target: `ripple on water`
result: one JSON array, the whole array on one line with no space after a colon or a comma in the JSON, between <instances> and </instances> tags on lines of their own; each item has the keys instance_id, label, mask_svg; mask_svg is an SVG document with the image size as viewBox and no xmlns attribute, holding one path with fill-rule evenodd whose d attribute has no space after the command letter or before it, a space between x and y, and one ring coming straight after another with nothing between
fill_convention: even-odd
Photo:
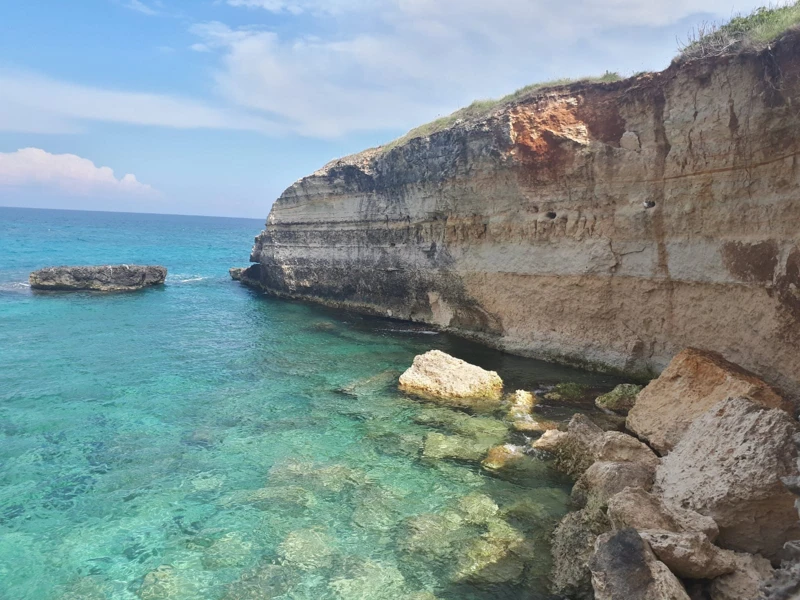
<instances>
[{"instance_id":1,"label":"ripple on water","mask_svg":"<svg viewBox=\"0 0 800 600\"><path fill-rule=\"evenodd\" d=\"M512 386L530 389L571 380L608 390L616 381L504 355L422 328L268 299L227 279L227 268L247 254L246 242L262 227L259 221L140 216L97 216L47 212L0 221L0 252L18 261L0 276L0 598L38 599L206 599L473 600L547 597L544 581L549 565L547 535L568 504L568 484L543 464L529 477L506 480L485 473L475 461L425 457L426 440L437 434L483 448L512 439L506 425L488 415L477 416L420 403L396 392L396 378L418 353L436 347L501 373ZM104 262L160 263L181 276L161 290L110 296L4 294L25 271L48 263L93 263ZM20 219L35 222L33 230L20 225ZM552 419L566 416L546 406ZM82 242L69 236L80 228ZM13 236L1 228L13 222ZM3 253L11 245L25 252Z\"/></svg>"}]
</instances>

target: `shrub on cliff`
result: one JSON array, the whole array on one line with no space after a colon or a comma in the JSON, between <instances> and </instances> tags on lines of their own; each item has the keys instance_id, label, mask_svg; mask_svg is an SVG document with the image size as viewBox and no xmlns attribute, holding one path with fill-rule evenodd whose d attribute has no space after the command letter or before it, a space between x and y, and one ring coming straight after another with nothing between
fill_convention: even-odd
<instances>
[{"instance_id":1,"label":"shrub on cliff","mask_svg":"<svg viewBox=\"0 0 800 600\"><path fill-rule=\"evenodd\" d=\"M681 45L679 59L691 59L732 54L749 48L756 49L764 48L788 30L800 24L800 0L791 3L761 7L747 15L737 15L725 24L705 23L698 26L689 33L687 41Z\"/></svg>"}]
</instances>

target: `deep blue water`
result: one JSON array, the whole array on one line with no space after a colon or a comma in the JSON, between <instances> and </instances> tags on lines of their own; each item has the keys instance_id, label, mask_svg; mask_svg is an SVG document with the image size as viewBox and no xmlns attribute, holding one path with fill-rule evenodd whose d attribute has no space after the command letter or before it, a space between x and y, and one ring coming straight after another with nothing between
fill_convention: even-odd
<instances>
[{"instance_id":1,"label":"deep blue water","mask_svg":"<svg viewBox=\"0 0 800 600\"><path fill-rule=\"evenodd\" d=\"M511 387L533 388L562 381L579 381L604 389L615 383L609 379L502 354L423 328L268 298L229 280L228 267L246 265L252 239L263 226L258 220L0 208L0 600L253 598L426 599L469 599L546 597L542 578L547 568L546 533L566 507L569 486L542 464L535 477L507 481L488 475L473 463L421 458L422 439L434 430L431 408L396 392L396 377L417 354L436 347L499 372ZM464 499L485 495L498 505L507 525L536 541L536 554L513 583L479 584L453 576L471 540L487 536L486 525L464 518ZM165 287L127 294L33 293L26 285L29 271L53 264L161 263L170 270ZM418 531L422 524L445 518L460 525L444 534ZM442 549L419 548L413 534L451 537ZM553 407L549 417L566 417L571 410ZM520 501L528 512L507 510Z\"/></svg>"}]
</instances>

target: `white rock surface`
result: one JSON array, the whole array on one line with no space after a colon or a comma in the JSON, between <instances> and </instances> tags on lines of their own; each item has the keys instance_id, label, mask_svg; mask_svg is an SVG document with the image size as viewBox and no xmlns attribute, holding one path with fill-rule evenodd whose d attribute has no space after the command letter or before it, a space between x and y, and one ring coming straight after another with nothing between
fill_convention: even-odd
<instances>
[{"instance_id":1,"label":"white rock surface","mask_svg":"<svg viewBox=\"0 0 800 600\"><path fill-rule=\"evenodd\" d=\"M488 371L442 352L438 350L432 350L415 358L411 367L400 376L399 385L401 390L424 398L459 404L477 402L486 402L499 403L502 395L503 381L495 371Z\"/></svg>"}]
</instances>

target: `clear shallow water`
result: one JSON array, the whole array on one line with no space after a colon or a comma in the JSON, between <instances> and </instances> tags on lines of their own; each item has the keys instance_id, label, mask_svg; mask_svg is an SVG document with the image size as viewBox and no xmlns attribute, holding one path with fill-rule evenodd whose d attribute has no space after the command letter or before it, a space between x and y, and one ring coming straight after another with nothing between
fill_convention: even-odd
<instances>
[{"instance_id":1,"label":"clear shallow water","mask_svg":"<svg viewBox=\"0 0 800 600\"><path fill-rule=\"evenodd\" d=\"M0 599L211 599L258 598L396 600L427 591L442 599L469 600L547 597L541 575L547 571L546 531L566 509L568 486L542 463L534 476L509 482L485 474L474 464L421 458L423 436L442 429L441 415L431 420L430 407L400 395L395 388L396 377L418 353L435 347L499 372L513 390L573 380L608 389L615 380L505 355L416 327L267 298L230 281L226 269L246 263L251 241L263 224L253 220L12 209L0 208ZM33 294L25 285L29 271L52 264L154 263L169 267L166 287L129 294ZM457 571L482 551L475 540L514 536L498 524L498 519L533 541L524 571L513 584L458 581ZM473 516L485 495L501 508L491 519ZM573 409L550 407L548 417L566 417Z\"/></svg>"}]
</instances>

